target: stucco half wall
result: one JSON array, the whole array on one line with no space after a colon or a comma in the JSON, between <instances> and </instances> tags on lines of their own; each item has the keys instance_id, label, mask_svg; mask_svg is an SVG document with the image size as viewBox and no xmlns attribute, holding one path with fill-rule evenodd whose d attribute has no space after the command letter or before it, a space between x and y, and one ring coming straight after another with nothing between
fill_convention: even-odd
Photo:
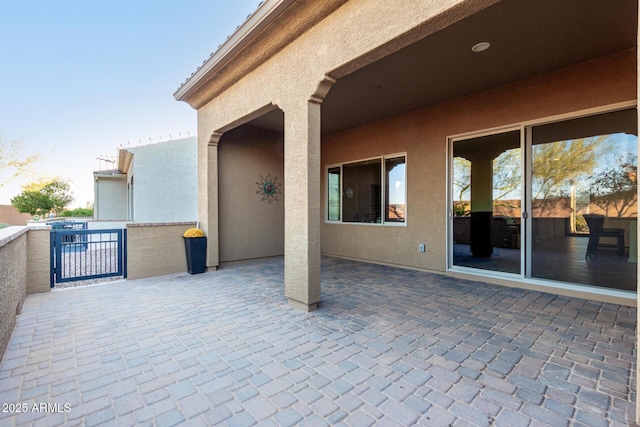
<instances>
[{"instance_id":1,"label":"stucco half wall","mask_svg":"<svg viewBox=\"0 0 640 427\"><path fill-rule=\"evenodd\" d=\"M187 265L184 244L182 236L187 229L196 226L196 222L181 222L179 223L133 223L127 224L127 279L136 279L183 272L187 272Z\"/></svg>"},{"instance_id":2,"label":"stucco half wall","mask_svg":"<svg viewBox=\"0 0 640 427\"><path fill-rule=\"evenodd\" d=\"M31 294L35 293L48 292L51 290L50 285L50 252L51 226L31 225L27 236L28 246L27 279L27 293Z\"/></svg>"},{"instance_id":3,"label":"stucco half wall","mask_svg":"<svg viewBox=\"0 0 640 427\"><path fill-rule=\"evenodd\" d=\"M49 258L50 226L37 226L32 227L16 226L0 229L0 264L1 270L0 281L0 359L1 359L11 337L16 322L17 316L21 311L25 300L28 294L51 291L49 277L50 269Z\"/></svg>"},{"instance_id":4,"label":"stucco half wall","mask_svg":"<svg viewBox=\"0 0 640 427\"><path fill-rule=\"evenodd\" d=\"M2 268L0 280L0 361L9 342L16 322L17 316L21 311L27 294L27 227L11 227L0 230L0 264Z\"/></svg>"}]
</instances>

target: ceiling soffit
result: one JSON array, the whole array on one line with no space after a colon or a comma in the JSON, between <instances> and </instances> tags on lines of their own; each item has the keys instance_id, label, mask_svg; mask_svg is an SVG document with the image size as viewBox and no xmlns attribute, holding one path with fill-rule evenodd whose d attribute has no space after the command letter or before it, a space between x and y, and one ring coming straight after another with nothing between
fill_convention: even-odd
<instances>
[{"instance_id":1,"label":"ceiling soffit","mask_svg":"<svg viewBox=\"0 0 640 427\"><path fill-rule=\"evenodd\" d=\"M322 110L323 133L330 133L410 111L582 62L636 46L638 13L636 0L622 0L611 2L596 0L510 0L498 3L355 71L337 80L323 103ZM488 50L478 53L472 52L471 47L482 40L492 43Z\"/></svg>"}]
</instances>

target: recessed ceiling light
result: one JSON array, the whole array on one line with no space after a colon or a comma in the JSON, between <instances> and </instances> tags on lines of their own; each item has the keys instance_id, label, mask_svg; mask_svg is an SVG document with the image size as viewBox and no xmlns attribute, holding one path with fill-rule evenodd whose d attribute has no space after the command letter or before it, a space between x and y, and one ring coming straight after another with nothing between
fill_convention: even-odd
<instances>
[{"instance_id":1,"label":"recessed ceiling light","mask_svg":"<svg viewBox=\"0 0 640 427\"><path fill-rule=\"evenodd\" d=\"M481 42L476 44L472 47L472 51L475 52L481 52L486 50L490 47L490 43L488 42Z\"/></svg>"}]
</instances>

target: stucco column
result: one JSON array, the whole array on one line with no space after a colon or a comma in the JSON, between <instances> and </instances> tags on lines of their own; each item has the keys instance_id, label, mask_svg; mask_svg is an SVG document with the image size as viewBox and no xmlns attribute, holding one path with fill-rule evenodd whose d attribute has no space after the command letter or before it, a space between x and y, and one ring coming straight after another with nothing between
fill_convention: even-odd
<instances>
[{"instance_id":1,"label":"stucco column","mask_svg":"<svg viewBox=\"0 0 640 427\"><path fill-rule=\"evenodd\" d=\"M492 192L493 186L493 157L485 158L473 158L471 168L471 202L470 211L477 212L486 211L491 212L493 209L493 196Z\"/></svg>"},{"instance_id":2,"label":"stucco column","mask_svg":"<svg viewBox=\"0 0 640 427\"><path fill-rule=\"evenodd\" d=\"M321 132L320 127L321 107L319 103L305 101L285 107L284 169L285 173L285 249L285 294L291 306L306 312L315 310L320 299L320 184L321 180L320 151Z\"/></svg>"},{"instance_id":3,"label":"stucco column","mask_svg":"<svg viewBox=\"0 0 640 427\"><path fill-rule=\"evenodd\" d=\"M218 143L223 133L214 132L204 144L199 143L198 152L199 150L199 188L198 211L199 222L198 226L204 231L207 238L207 250L206 265L208 270L216 270L219 264L218 209Z\"/></svg>"},{"instance_id":4,"label":"stucco column","mask_svg":"<svg viewBox=\"0 0 640 427\"><path fill-rule=\"evenodd\" d=\"M494 156L490 153L485 153L481 156L474 156L471 160L471 201L470 236L471 242L470 249L473 256L483 258L492 256L493 248L491 240L492 215L493 207L493 162Z\"/></svg>"}]
</instances>

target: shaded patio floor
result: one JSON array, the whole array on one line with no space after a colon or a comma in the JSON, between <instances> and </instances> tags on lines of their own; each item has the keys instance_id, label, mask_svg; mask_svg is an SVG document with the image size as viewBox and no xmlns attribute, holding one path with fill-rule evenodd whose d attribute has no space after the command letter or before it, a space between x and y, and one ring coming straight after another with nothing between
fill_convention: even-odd
<instances>
[{"instance_id":1,"label":"shaded patio floor","mask_svg":"<svg viewBox=\"0 0 640 427\"><path fill-rule=\"evenodd\" d=\"M27 413L0 412L0 425L68 426L73 425L204 425L329 425L526 426L625 426L635 413L636 309L455 279L426 273L323 257L322 274L322 300L318 311L306 314L289 307L283 295L283 260L275 259L227 266L216 272L191 276L184 274L76 288L28 296L0 368L0 401L5 409L27 407Z\"/></svg>"}]
</instances>

